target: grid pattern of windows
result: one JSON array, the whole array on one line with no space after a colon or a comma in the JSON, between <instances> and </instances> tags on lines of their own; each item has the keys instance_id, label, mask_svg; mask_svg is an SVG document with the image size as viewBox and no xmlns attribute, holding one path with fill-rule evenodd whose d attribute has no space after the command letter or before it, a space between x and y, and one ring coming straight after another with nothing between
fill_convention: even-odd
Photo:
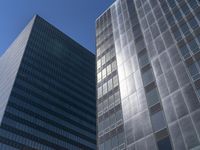
<instances>
[{"instance_id":1,"label":"grid pattern of windows","mask_svg":"<svg viewBox=\"0 0 200 150\"><path fill-rule=\"evenodd\" d=\"M96 150L96 137L95 94L95 56L54 27L38 16L34 17L34 23L29 36L23 56L16 75L14 84L12 88L1 124L0 129L0 149L32 149L43 150L60 149L64 150L71 149L76 150L81 149Z\"/></svg>"},{"instance_id":2,"label":"grid pattern of windows","mask_svg":"<svg viewBox=\"0 0 200 150\"><path fill-rule=\"evenodd\" d=\"M98 150L105 150L118 148L122 149L125 148L124 131L123 119L122 114L121 105L121 101L119 89L119 83L115 50L113 35L113 29L111 19L111 11L110 9L103 14L103 15L99 17L96 23L96 33L97 57L96 55L97 63L96 67L97 71L97 120L98 126L97 124L98 130Z\"/></svg>"}]
</instances>

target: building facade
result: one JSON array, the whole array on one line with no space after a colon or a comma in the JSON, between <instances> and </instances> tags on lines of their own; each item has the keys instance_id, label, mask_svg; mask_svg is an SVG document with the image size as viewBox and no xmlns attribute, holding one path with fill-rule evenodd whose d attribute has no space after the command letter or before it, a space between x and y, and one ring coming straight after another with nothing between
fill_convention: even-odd
<instances>
[{"instance_id":1,"label":"building facade","mask_svg":"<svg viewBox=\"0 0 200 150\"><path fill-rule=\"evenodd\" d=\"M0 58L0 150L7 150L78 150L83 149L92 150L96 150L96 104L95 97L96 93L95 88L95 55L90 52L40 17L35 16L8 49Z\"/></svg>"},{"instance_id":2,"label":"building facade","mask_svg":"<svg viewBox=\"0 0 200 150\"><path fill-rule=\"evenodd\" d=\"M116 0L96 21L96 46L97 50L96 54L97 86L97 124L98 128L97 135L97 144L99 150L123 149L132 150L196 150L200 149L200 1L196 0Z\"/></svg>"}]
</instances>

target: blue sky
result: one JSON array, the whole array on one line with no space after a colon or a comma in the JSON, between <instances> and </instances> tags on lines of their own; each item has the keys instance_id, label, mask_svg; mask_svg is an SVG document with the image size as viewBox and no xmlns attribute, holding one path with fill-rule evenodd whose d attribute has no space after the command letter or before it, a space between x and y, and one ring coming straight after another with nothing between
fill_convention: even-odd
<instances>
[{"instance_id":1,"label":"blue sky","mask_svg":"<svg viewBox=\"0 0 200 150\"><path fill-rule=\"evenodd\" d=\"M69 36L94 53L95 49L95 19L116 0L0 0L0 56L4 52L21 31L35 14L39 15L55 26Z\"/></svg>"}]
</instances>

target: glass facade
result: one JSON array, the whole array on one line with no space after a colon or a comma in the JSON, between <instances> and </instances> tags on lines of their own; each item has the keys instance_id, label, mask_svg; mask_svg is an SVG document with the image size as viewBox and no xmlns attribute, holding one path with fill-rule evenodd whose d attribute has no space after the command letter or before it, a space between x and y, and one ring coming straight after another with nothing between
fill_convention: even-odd
<instances>
[{"instance_id":1,"label":"glass facade","mask_svg":"<svg viewBox=\"0 0 200 150\"><path fill-rule=\"evenodd\" d=\"M10 49L4 54L0 60L1 65L15 70L15 74L10 77L11 72L7 71L7 79L1 72L0 76L7 80L12 79L12 83L5 84L0 86L4 91L9 88L11 88L7 98L5 107L3 111L0 129L0 149L5 150L14 150L18 149L23 150L49 150L53 149L60 150L78 150L83 149L92 150L96 150L96 117L95 113L96 109L95 92L95 55L84 48L40 17L36 16L21 35L18 37L17 41L23 41L21 42L14 42ZM7 56L9 59L5 60ZM26 38L26 44L24 41Z\"/></svg>"},{"instance_id":2,"label":"glass facade","mask_svg":"<svg viewBox=\"0 0 200 150\"><path fill-rule=\"evenodd\" d=\"M118 149L137 150L191 150L200 148L200 93L200 35L200 2L197 0L116 0L96 21L96 36L97 54L96 58L97 64L97 96L97 105L102 107L97 109L98 143L98 150ZM118 81L118 86L120 110L122 113L122 123L123 142L112 146L113 139L117 143L120 138L113 135L112 126L113 123L107 121L110 116L110 109L107 104L103 105L107 99L107 92L103 93L104 89L104 84L108 84L107 78L103 78L105 66L104 63L104 54L110 51L109 45L112 45L112 49L117 66L115 75ZM113 128L117 130L116 124ZM106 126L103 125L106 121ZM113 94L108 93L109 96Z\"/></svg>"}]
</instances>

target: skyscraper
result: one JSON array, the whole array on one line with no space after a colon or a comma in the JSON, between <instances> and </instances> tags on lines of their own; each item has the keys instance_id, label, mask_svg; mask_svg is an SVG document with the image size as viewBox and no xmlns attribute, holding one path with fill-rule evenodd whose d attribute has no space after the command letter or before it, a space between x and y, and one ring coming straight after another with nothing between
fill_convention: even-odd
<instances>
[{"instance_id":1,"label":"skyscraper","mask_svg":"<svg viewBox=\"0 0 200 150\"><path fill-rule=\"evenodd\" d=\"M35 16L8 49L0 58L0 150L14 150L18 149L23 150L78 150L83 149L88 150L92 150L96 149L96 123L95 78L95 55L90 52L44 20L40 16Z\"/></svg>"},{"instance_id":2,"label":"skyscraper","mask_svg":"<svg viewBox=\"0 0 200 150\"><path fill-rule=\"evenodd\" d=\"M96 43L97 53L96 57L97 65L97 122L98 129L97 136L99 150L121 149L134 150L195 150L200 149L200 1L196 0L116 0L96 21Z\"/></svg>"}]
</instances>

